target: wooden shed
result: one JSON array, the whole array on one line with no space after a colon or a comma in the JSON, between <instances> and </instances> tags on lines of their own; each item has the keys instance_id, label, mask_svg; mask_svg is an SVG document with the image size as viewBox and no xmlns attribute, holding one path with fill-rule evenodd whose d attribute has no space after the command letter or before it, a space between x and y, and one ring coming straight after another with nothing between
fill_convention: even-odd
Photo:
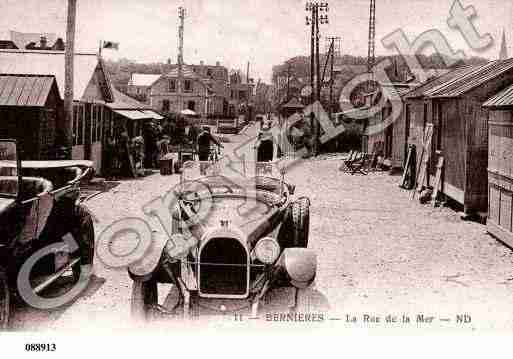
<instances>
[{"instance_id":1,"label":"wooden shed","mask_svg":"<svg viewBox=\"0 0 513 359\"><path fill-rule=\"evenodd\" d=\"M21 157L26 160L46 160L55 158L56 152L55 144L56 136L56 125L63 116L63 107L55 77L50 75L14 75L0 74L0 138L14 138L19 141L22 152Z\"/></svg>"},{"instance_id":2,"label":"wooden shed","mask_svg":"<svg viewBox=\"0 0 513 359\"><path fill-rule=\"evenodd\" d=\"M414 88L419 85L414 83L381 83L381 93L386 99L380 111L367 121L363 140L365 141L362 145L363 151L367 152L378 151L381 156L390 161L393 167L399 168L403 166L406 156L407 149L406 140L406 131L403 113L402 98ZM394 113L394 108L398 108L397 113Z\"/></svg>"},{"instance_id":3,"label":"wooden shed","mask_svg":"<svg viewBox=\"0 0 513 359\"><path fill-rule=\"evenodd\" d=\"M513 247L513 147L513 86L510 87L491 98L482 107L489 109L488 126L488 212L487 226L488 232L509 246Z\"/></svg>"},{"instance_id":4,"label":"wooden shed","mask_svg":"<svg viewBox=\"0 0 513 359\"><path fill-rule=\"evenodd\" d=\"M441 186L441 192L462 205L465 213L486 212L488 205L488 185L487 176L488 154L488 110L481 106L484 102L513 83L513 59L494 61L480 65L462 66L418 88L406 97L405 106L406 123L410 123L408 142L417 146L417 154L422 146L422 138L427 123L433 124L432 147L428 149L431 160L428 166L428 184L434 184L436 151L442 152L445 162Z\"/></svg>"}]
</instances>

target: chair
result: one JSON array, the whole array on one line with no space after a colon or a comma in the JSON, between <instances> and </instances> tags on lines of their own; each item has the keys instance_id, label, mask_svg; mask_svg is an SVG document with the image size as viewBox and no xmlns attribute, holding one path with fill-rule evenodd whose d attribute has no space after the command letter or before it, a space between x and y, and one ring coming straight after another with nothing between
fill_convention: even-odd
<instances>
[{"instance_id":1,"label":"chair","mask_svg":"<svg viewBox=\"0 0 513 359\"><path fill-rule=\"evenodd\" d=\"M350 152L349 156L345 159L344 158L343 163L339 169L340 171L349 172L351 171L352 165L358 158L359 152L354 150Z\"/></svg>"},{"instance_id":2,"label":"chair","mask_svg":"<svg viewBox=\"0 0 513 359\"><path fill-rule=\"evenodd\" d=\"M370 159L371 161L371 156L368 154L362 154L360 158L359 158L351 164L350 171L351 175L358 174L366 175L368 174Z\"/></svg>"}]
</instances>

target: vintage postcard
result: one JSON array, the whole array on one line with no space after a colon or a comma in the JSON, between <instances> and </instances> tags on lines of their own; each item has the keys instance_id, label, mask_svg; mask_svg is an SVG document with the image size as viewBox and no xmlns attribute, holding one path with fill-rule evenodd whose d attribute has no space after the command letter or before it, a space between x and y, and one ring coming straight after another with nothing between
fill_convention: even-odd
<instances>
[{"instance_id":1,"label":"vintage postcard","mask_svg":"<svg viewBox=\"0 0 513 359\"><path fill-rule=\"evenodd\" d=\"M127 354L151 342L154 353L166 353L166 334L196 350L217 348L224 332L239 336L255 332L275 337L327 334L321 342L338 346L337 338L375 334L391 336L502 334L513 331L513 57L513 2L501 0L347 0L341 1L265 0L0 0L0 344L14 355L75 355L81 337L98 336L98 343L118 343ZM107 353L100 344L83 346L81 354L99 355ZM196 335L208 336L213 346L188 341ZM270 351L270 346L257 344L256 349ZM358 356L375 356L361 351Z\"/></svg>"}]
</instances>

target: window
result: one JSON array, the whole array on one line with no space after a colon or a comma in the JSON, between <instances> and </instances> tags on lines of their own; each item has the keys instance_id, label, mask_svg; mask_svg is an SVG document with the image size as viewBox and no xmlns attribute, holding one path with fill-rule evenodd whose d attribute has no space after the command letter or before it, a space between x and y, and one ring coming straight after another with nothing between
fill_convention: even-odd
<instances>
[{"instance_id":1,"label":"window","mask_svg":"<svg viewBox=\"0 0 513 359\"><path fill-rule=\"evenodd\" d=\"M246 92L242 90L239 93L239 99L242 100L246 100Z\"/></svg>"},{"instance_id":2,"label":"window","mask_svg":"<svg viewBox=\"0 0 513 359\"><path fill-rule=\"evenodd\" d=\"M190 80L185 80L184 83L184 92L192 92L192 81Z\"/></svg>"},{"instance_id":3,"label":"window","mask_svg":"<svg viewBox=\"0 0 513 359\"><path fill-rule=\"evenodd\" d=\"M212 77L212 70L211 69L207 69L207 76Z\"/></svg>"},{"instance_id":4,"label":"window","mask_svg":"<svg viewBox=\"0 0 513 359\"><path fill-rule=\"evenodd\" d=\"M171 92L176 92L176 80L174 79L170 79L168 83L168 91Z\"/></svg>"},{"instance_id":5,"label":"window","mask_svg":"<svg viewBox=\"0 0 513 359\"><path fill-rule=\"evenodd\" d=\"M169 112L170 108L170 104L169 100L163 100L162 103L162 111L165 112Z\"/></svg>"},{"instance_id":6,"label":"window","mask_svg":"<svg viewBox=\"0 0 513 359\"><path fill-rule=\"evenodd\" d=\"M235 91L233 90L231 90L230 98L233 99L235 98Z\"/></svg>"},{"instance_id":7,"label":"window","mask_svg":"<svg viewBox=\"0 0 513 359\"><path fill-rule=\"evenodd\" d=\"M189 101L187 105L187 108L190 110L195 111L195 101Z\"/></svg>"}]
</instances>

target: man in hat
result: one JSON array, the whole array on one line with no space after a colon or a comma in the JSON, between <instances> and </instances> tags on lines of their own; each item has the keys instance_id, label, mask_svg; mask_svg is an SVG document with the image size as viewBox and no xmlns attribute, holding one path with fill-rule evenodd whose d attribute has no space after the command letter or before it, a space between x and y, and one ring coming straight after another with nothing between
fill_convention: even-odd
<instances>
[{"instance_id":1,"label":"man in hat","mask_svg":"<svg viewBox=\"0 0 513 359\"><path fill-rule=\"evenodd\" d=\"M257 143L255 144L255 148L257 151L257 162L269 162L273 160L274 147L274 143L273 136L270 130L270 123L265 123L258 135Z\"/></svg>"},{"instance_id":2,"label":"man in hat","mask_svg":"<svg viewBox=\"0 0 513 359\"><path fill-rule=\"evenodd\" d=\"M199 161L209 161L211 142L222 148L225 147L211 134L211 130L209 126L203 126L201 133L197 136L198 149Z\"/></svg>"}]
</instances>

